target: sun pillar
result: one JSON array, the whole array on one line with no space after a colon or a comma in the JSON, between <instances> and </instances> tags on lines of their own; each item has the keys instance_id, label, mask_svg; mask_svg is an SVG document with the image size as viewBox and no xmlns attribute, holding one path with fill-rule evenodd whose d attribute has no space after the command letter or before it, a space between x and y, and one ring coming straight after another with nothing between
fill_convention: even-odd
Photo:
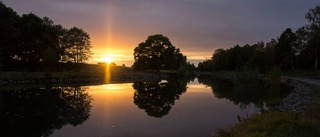
<instances>
[{"instance_id":1,"label":"sun pillar","mask_svg":"<svg viewBox=\"0 0 320 137\"><path fill-rule=\"evenodd\" d=\"M106 65L106 69L105 72L106 70L105 77L105 83L108 83L106 84L111 83L111 68L109 63L107 63Z\"/></svg>"}]
</instances>

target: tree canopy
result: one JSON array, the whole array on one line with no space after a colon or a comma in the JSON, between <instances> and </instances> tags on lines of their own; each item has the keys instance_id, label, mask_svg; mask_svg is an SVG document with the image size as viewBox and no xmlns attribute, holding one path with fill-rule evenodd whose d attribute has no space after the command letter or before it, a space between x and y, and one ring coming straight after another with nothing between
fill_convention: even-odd
<instances>
[{"instance_id":1,"label":"tree canopy","mask_svg":"<svg viewBox=\"0 0 320 137\"><path fill-rule=\"evenodd\" d=\"M133 68L136 70L155 70L159 72L161 68L162 69L166 69L177 70L183 66L187 65L186 61L186 57L181 53L179 49L175 48L172 44L169 39L161 34L155 34L157 35L152 35L148 37L146 41L139 44L134 50L134 57L135 63L134 61Z\"/></svg>"},{"instance_id":2,"label":"tree canopy","mask_svg":"<svg viewBox=\"0 0 320 137\"><path fill-rule=\"evenodd\" d=\"M59 62L66 62L70 61L76 63L81 63L88 60L92 54L90 50L91 46L89 34L80 28L75 27L68 29L64 28L60 25L55 23L47 17L42 18L32 13L26 14L19 16L12 8L8 7L1 2L0 3L0 31L1 29L0 38L0 61L4 70L15 70L20 68L27 69L38 69L42 66L50 64L51 65L56 64Z\"/></svg>"},{"instance_id":3,"label":"tree canopy","mask_svg":"<svg viewBox=\"0 0 320 137\"><path fill-rule=\"evenodd\" d=\"M64 61L72 61L75 63L79 63L89 59L89 58L91 55L92 54L90 50L91 46L90 41L90 36L83 30L76 27L74 27L66 31L63 43L65 47L65 52L66 52L62 59Z\"/></svg>"},{"instance_id":4,"label":"tree canopy","mask_svg":"<svg viewBox=\"0 0 320 137\"><path fill-rule=\"evenodd\" d=\"M320 5L317 5L315 8L311 9L306 13L305 17L309 23L309 24L306 25L306 27L308 31L308 43L311 49L313 49L314 52L311 52L315 58L315 63L314 67L316 71L318 68L318 57L320 41Z\"/></svg>"}]
</instances>

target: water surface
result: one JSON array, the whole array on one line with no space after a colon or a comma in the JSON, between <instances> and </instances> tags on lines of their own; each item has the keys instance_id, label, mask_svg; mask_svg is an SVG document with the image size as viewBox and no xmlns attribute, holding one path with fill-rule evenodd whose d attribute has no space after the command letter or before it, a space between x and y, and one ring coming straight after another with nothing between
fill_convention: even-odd
<instances>
[{"instance_id":1,"label":"water surface","mask_svg":"<svg viewBox=\"0 0 320 137\"><path fill-rule=\"evenodd\" d=\"M196 78L195 81L187 83L185 80L165 80L150 82L142 82L118 84L111 84L76 87L47 87L35 89L10 91L2 90L0 97L2 101L0 105L1 109L2 119L6 119L1 126L6 127L2 134L13 136L39 136L62 137L124 137L128 136L149 137L175 137L179 136L188 137L206 137L211 136L220 128L225 128L238 121L239 118L245 118L260 110L250 102L244 105L231 99L221 95L220 92L229 92L230 85L223 86L226 88L216 88L209 84L200 84ZM29 101L29 103L24 103L24 101ZM16 132L22 132L20 135Z\"/></svg>"}]
</instances>

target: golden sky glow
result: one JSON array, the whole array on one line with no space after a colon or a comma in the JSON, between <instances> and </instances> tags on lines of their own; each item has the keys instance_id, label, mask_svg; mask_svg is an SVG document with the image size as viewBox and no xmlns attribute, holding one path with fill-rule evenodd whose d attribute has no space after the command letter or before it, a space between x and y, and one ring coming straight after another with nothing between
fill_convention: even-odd
<instances>
[{"instance_id":1,"label":"golden sky glow","mask_svg":"<svg viewBox=\"0 0 320 137\"><path fill-rule=\"evenodd\" d=\"M246 1L230 0L226 1L218 0L194 0L182 1L136 0L55 0L49 1L41 0L2 0L4 4L12 8L20 15L32 12L41 17L47 16L57 24L60 24L66 28L70 28L74 26L81 28L90 34L93 49L92 50L94 54L88 62L94 64L105 60L106 56L110 56L117 65L122 65L131 66L133 62L133 49L140 43L145 41L149 35L162 34L168 37L174 46L179 49L187 57L188 61L195 63L210 58L216 49L221 48L228 48L237 45L254 44L260 41L269 42L272 38L276 38L287 28L294 30L306 24L304 16L307 11L317 5L319 1L290 1L289 5L287 0L265 1Z\"/></svg>"}]
</instances>

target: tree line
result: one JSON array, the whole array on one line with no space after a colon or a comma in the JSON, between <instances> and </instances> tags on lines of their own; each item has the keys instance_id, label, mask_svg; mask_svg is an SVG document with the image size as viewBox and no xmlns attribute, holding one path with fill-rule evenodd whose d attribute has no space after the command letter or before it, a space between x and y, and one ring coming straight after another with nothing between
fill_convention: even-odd
<instances>
[{"instance_id":1,"label":"tree line","mask_svg":"<svg viewBox=\"0 0 320 137\"><path fill-rule=\"evenodd\" d=\"M91 46L89 34L82 29L77 27L73 27L69 29L65 28L59 24L55 24L52 20L47 17L42 18L32 13L19 15L11 8L6 6L3 2L0 1L0 31L1 29L0 38L0 61L2 70L40 70L46 67L54 67L58 65L56 64L69 62L76 63L82 63L86 61L91 57L92 53L90 50Z\"/></svg>"},{"instance_id":2,"label":"tree line","mask_svg":"<svg viewBox=\"0 0 320 137\"><path fill-rule=\"evenodd\" d=\"M301 27L294 31L290 28L285 29L280 36L276 39L271 39L271 41L266 43L262 41L256 43L252 45L247 44L242 46L236 45L230 48L226 49L217 49L211 58L202 62L198 63L198 69L202 71L234 70L244 68L255 70L265 73L273 67L278 67L284 71L299 69L319 70L318 69L319 62L318 61L320 51L320 4L314 8L310 9L305 15L305 18L309 23Z\"/></svg>"}]
</instances>

